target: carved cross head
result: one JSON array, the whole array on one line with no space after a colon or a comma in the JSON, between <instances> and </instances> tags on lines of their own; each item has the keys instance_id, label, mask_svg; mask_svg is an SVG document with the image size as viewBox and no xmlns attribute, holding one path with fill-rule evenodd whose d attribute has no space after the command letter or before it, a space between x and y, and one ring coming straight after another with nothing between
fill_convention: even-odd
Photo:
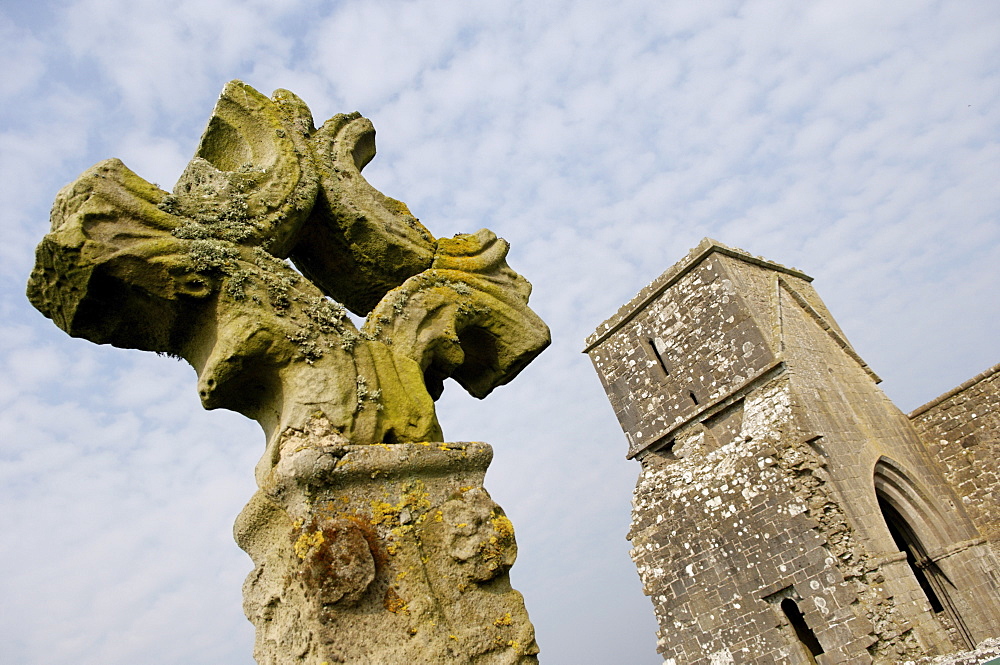
<instances>
[{"instance_id":1,"label":"carved cross head","mask_svg":"<svg viewBox=\"0 0 1000 665\"><path fill-rule=\"evenodd\" d=\"M113 158L95 165L58 193L51 213L51 230L39 245L27 292L32 304L70 335L96 342L184 357L198 372L198 389L205 408L229 408L260 421L272 444L285 429L323 425L331 437L351 443L392 443L442 440L433 404L449 376L478 398L510 380L550 342L548 328L527 306L531 285L506 265L507 243L487 230L438 240L399 202L375 190L360 173L375 154L374 127L357 113L336 115L317 129L307 106L294 94L278 89L270 99L238 80L224 87L196 153L171 192L162 191ZM347 309L366 319L359 329L347 315Z\"/></svg>"}]
</instances>

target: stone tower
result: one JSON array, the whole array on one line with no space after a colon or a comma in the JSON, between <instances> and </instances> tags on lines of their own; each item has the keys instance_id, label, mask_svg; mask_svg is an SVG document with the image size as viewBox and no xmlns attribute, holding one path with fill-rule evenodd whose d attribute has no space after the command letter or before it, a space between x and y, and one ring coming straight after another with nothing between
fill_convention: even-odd
<instances>
[{"instance_id":1,"label":"stone tower","mask_svg":"<svg viewBox=\"0 0 1000 665\"><path fill-rule=\"evenodd\" d=\"M641 461L630 534L633 558L659 622L658 649L667 663L897 663L915 657L964 649L1000 632L1000 574L993 551L913 425L876 386L880 379L858 356L811 285L807 275L707 239L597 328L586 346L629 442L628 457Z\"/></svg>"}]
</instances>

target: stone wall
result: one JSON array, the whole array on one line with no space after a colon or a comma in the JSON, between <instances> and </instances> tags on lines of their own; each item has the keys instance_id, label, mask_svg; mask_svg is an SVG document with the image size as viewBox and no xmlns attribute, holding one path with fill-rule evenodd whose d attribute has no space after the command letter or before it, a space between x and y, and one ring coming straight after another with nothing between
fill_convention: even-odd
<instances>
[{"instance_id":1,"label":"stone wall","mask_svg":"<svg viewBox=\"0 0 1000 665\"><path fill-rule=\"evenodd\" d=\"M910 418L929 448L943 465L945 477L959 495L966 510L981 532L991 543L995 552L1000 553L1000 500L997 489L1000 478L1000 363L912 412Z\"/></svg>"},{"instance_id":2,"label":"stone wall","mask_svg":"<svg viewBox=\"0 0 1000 665\"><path fill-rule=\"evenodd\" d=\"M632 554L660 624L658 647L666 663L742 663L758 665L807 663L807 651L781 604L792 601L822 646L824 663L871 663L871 654L884 654L883 663L921 654L905 620L878 586L884 581L876 561L864 554L830 490L824 460L804 442L794 443L790 388L787 375L757 386L746 398L741 433L716 449L705 446L705 430L693 425L678 433L675 460L663 452L645 455L635 497L633 525L629 535L634 547Z\"/></svg>"}]
</instances>

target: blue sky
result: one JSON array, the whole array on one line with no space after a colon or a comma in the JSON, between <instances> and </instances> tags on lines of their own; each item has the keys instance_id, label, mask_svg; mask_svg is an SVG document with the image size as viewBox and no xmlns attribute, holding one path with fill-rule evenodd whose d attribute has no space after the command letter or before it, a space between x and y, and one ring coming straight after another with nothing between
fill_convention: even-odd
<instances>
[{"instance_id":1,"label":"blue sky","mask_svg":"<svg viewBox=\"0 0 1000 665\"><path fill-rule=\"evenodd\" d=\"M1000 4L985 1L651 2L387 2L71 0L3 3L0 8L0 229L0 514L4 658L18 663L251 663L252 629L240 610L240 585L251 564L230 538L231 522L253 490L252 468L264 445L257 425L234 414L200 410L192 369L165 358L73 341L33 310L22 295L36 245L48 228L48 210L57 191L96 161L116 156L142 176L169 189L189 159L223 83L237 77L266 93L283 86L303 97L319 122L339 112L360 111L376 124L379 153L364 173L382 192L404 201L437 237L488 227L513 244L508 262L534 284L532 306L551 326L555 343L513 383L478 403L452 383L438 407L448 440L488 440L497 452L486 486L516 524L520 553L511 578L525 596L546 664L656 663L654 623L624 541L637 465L624 459L626 443L586 356L580 353L585 335L706 236L807 272L857 350L882 378L885 392L906 412L997 362L1000 257Z\"/></svg>"}]
</instances>

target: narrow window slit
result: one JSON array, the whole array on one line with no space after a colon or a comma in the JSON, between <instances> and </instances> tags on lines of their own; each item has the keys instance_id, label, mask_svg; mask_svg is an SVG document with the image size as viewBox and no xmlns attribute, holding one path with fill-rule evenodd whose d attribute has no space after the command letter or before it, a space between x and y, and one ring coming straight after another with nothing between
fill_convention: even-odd
<instances>
[{"instance_id":1,"label":"narrow window slit","mask_svg":"<svg viewBox=\"0 0 1000 665\"><path fill-rule=\"evenodd\" d=\"M799 641L805 646L812 658L813 663L816 656L825 653L815 634L806 622L803 614L799 609L795 601L790 598L786 598L780 602L781 609L792 626Z\"/></svg>"},{"instance_id":2,"label":"narrow window slit","mask_svg":"<svg viewBox=\"0 0 1000 665\"><path fill-rule=\"evenodd\" d=\"M647 342L653 354L662 370L665 375L669 376L670 374L669 370L660 353L656 346L655 342L651 339L647 339Z\"/></svg>"},{"instance_id":3,"label":"narrow window slit","mask_svg":"<svg viewBox=\"0 0 1000 665\"><path fill-rule=\"evenodd\" d=\"M689 391L689 394L690 398L695 406L698 406L700 403L695 394L693 391Z\"/></svg>"}]
</instances>

